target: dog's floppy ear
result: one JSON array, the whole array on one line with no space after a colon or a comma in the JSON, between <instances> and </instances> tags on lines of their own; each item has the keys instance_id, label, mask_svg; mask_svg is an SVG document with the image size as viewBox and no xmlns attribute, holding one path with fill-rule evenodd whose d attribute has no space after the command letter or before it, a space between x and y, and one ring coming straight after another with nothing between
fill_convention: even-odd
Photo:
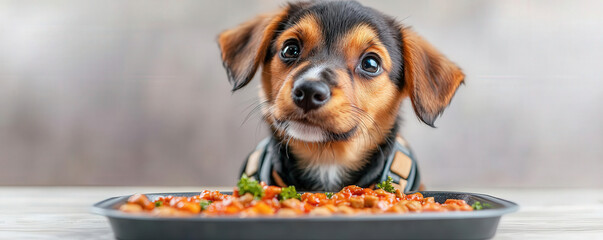
<instances>
[{"instance_id":1,"label":"dog's floppy ear","mask_svg":"<svg viewBox=\"0 0 603 240\"><path fill-rule=\"evenodd\" d=\"M464 80L464 75L459 67L458 67L438 51L429 43L409 28L401 28L403 43L402 43L404 62L405 90L409 95L415 112L420 119L429 126L434 127L434 121L443 111L447 107L455 93L458 87Z\"/></svg>"},{"instance_id":2,"label":"dog's floppy ear","mask_svg":"<svg viewBox=\"0 0 603 240\"><path fill-rule=\"evenodd\" d=\"M254 76L260 63L263 61L273 36L274 35L279 23L287 12L284 10L277 13L261 15L234 28L222 32L218 37L218 41L224 66L227 72L229 80L233 86L232 91L236 91L249 83Z\"/></svg>"}]
</instances>

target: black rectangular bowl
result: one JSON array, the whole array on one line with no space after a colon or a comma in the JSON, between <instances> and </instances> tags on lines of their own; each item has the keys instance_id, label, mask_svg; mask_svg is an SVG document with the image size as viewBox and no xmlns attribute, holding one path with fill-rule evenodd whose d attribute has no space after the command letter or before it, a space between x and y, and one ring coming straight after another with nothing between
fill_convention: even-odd
<instances>
[{"instance_id":1,"label":"black rectangular bowl","mask_svg":"<svg viewBox=\"0 0 603 240\"><path fill-rule=\"evenodd\" d=\"M117 239L278 239L437 239L488 239L494 236L500 219L503 214L517 211L518 205L509 201L482 194L455 192L421 191L425 197L434 197L436 202L442 203L447 199L463 199L469 204L479 201L483 204L489 204L489 209L465 212L433 212L398 214L386 214L353 216L337 215L325 217L305 216L293 218L271 217L250 217L246 218L232 217L178 217L174 218L156 217L149 215L125 213L117 210L119 206L125 203L129 196L113 197L97 203L93 205L92 212L107 217ZM188 196L199 195L198 191L188 193L163 193L145 194L152 200L162 196Z\"/></svg>"}]
</instances>

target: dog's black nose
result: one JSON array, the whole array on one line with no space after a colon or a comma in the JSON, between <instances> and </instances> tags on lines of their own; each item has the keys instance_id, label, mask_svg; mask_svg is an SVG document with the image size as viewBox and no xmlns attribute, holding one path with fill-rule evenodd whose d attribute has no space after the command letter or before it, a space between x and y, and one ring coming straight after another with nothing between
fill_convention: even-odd
<instances>
[{"instance_id":1,"label":"dog's black nose","mask_svg":"<svg viewBox=\"0 0 603 240\"><path fill-rule=\"evenodd\" d=\"M319 81L296 81L293 88L292 93L292 98L294 102L298 107L302 108L305 112L316 109L320 107L326 103L330 98L331 93L329 87L326 83Z\"/></svg>"}]
</instances>

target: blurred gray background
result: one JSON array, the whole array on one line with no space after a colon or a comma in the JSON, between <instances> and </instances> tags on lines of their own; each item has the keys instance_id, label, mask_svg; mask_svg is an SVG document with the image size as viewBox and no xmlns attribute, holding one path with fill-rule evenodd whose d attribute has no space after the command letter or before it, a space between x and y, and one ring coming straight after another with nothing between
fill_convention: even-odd
<instances>
[{"instance_id":1,"label":"blurred gray background","mask_svg":"<svg viewBox=\"0 0 603 240\"><path fill-rule=\"evenodd\" d=\"M257 82L232 95L215 41L217 34L258 14L276 9L282 1L128 1L116 0L94 1L19 1L0 1L0 185L199 185L230 186L234 184L242 160L268 132L255 114L243 124L244 119L256 102ZM478 186L530 187L603 187L603 151L603 1L360 1L395 17L411 26L464 69L467 78L434 130L418 122L407 101L402 111L405 118L402 133L409 141L419 159L425 182L431 187Z\"/></svg>"}]
</instances>

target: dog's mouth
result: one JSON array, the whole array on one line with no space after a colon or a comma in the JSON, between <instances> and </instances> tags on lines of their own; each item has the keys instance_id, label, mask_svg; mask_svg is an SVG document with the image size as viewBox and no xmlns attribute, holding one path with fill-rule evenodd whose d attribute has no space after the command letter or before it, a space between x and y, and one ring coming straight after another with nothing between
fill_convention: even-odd
<instances>
[{"instance_id":1,"label":"dog's mouth","mask_svg":"<svg viewBox=\"0 0 603 240\"><path fill-rule=\"evenodd\" d=\"M349 130L345 132L338 133L330 131L321 126L304 119L291 119L289 120L275 121L274 125L278 129L285 133L288 137L299 140L307 142L324 142L343 141L347 140L353 136L357 129L356 126Z\"/></svg>"}]
</instances>

